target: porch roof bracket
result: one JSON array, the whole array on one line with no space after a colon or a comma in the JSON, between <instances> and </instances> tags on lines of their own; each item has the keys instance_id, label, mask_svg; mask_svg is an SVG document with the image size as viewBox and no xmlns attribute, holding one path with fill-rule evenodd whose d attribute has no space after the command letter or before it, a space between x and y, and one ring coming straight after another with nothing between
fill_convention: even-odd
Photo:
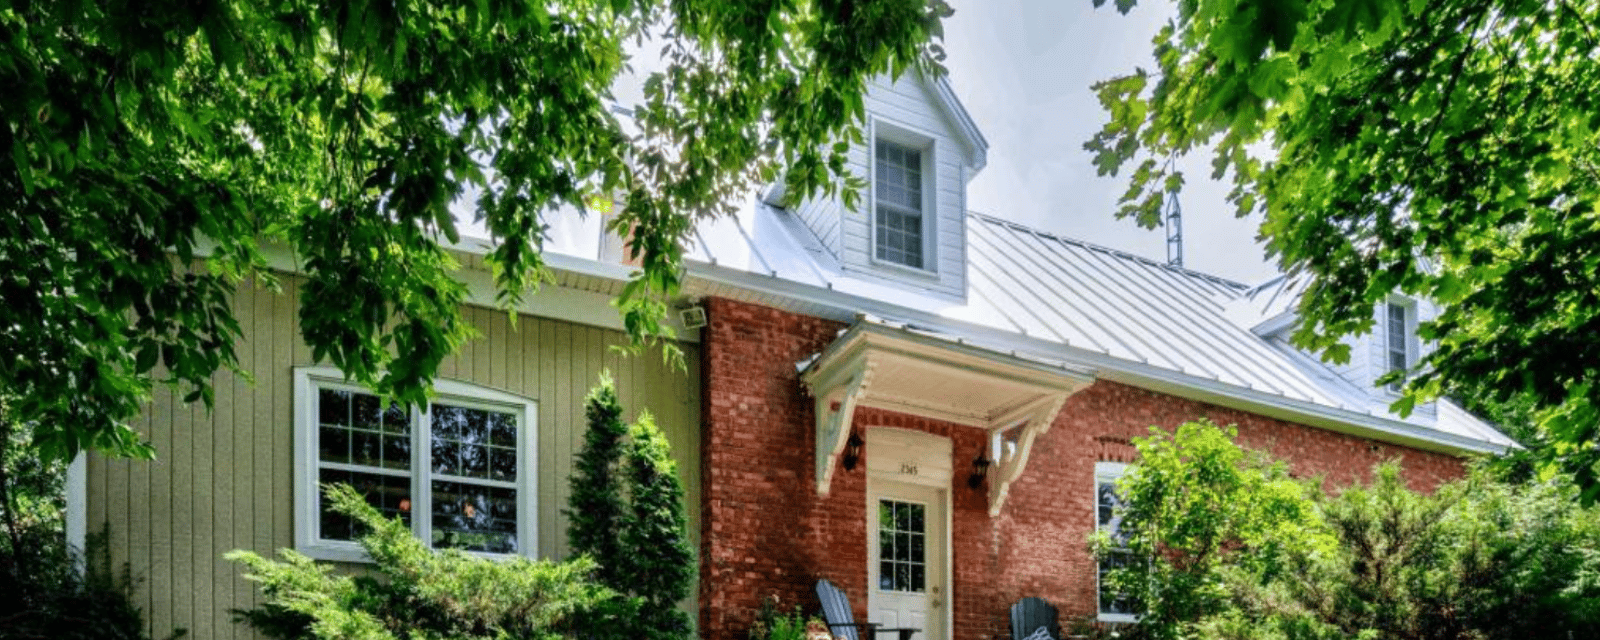
<instances>
[{"instance_id":1,"label":"porch roof bracket","mask_svg":"<svg viewBox=\"0 0 1600 640\"><path fill-rule=\"evenodd\" d=\"M869 388L874 371L873 363L869 360L858 356L858 362L841 370L850 373L833 380L816 382L811 388L815 401L816 441L816 469L817 495L828 496L831 486L831 480L841 453L845 447L851 430L854 410Z\"/></svg>"},{"instance_id":2,"label":"porch roof bracket","mask_svg":"<svg viewBox=\"0 0 1600 640\"><path fill-rule=\"evenodd\" d=\"M989 492L989 516L994 517L999 515L1006 499L1011 485L1025 470L1032 446L1037 437L1047 432L1070 393L1060 393L1047 396L1034 403L1025 406L999 421L990 430L992 439L999 440L1006 429L1017 424L1019 417L1022 422L1021 431L1015 448L1009 450L1002 446L995 446L996 464L992 473Z\"/></svg>"}]
</instances>

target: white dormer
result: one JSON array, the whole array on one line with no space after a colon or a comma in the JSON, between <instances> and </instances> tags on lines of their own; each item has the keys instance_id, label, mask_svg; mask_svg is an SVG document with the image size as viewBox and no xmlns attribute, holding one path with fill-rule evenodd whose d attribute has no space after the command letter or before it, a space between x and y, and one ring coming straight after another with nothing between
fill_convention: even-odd
<instances>
[{"instance_id":1,"label":"white dormer","mask_svg":"<svg viewBox=\"0 0 1600 640\"><path fill-rule=\"evenodd\" d=\"M1431 347L1418 336L1418 324L1434 319L1440 309L1429 301L1393 294L1372 308L1373 328L1366 334L1345 336L1340 341L1350 349L1348 362L1326 365L1363 395L1372 407L1386 409L1398 396L1400 384L1378 385L1377 380L1392 370L1413 370ZM1230 320L1263 339L1292 350L1291 336L1299 321L1296 305L1306 286L1302 279L1280 276L1246 290L1226 304L1225 311ZM1432 411L1429 405L1418 406L1419 411Z\"/></svg>"},{"instance_id":2,"label":"white dormer","mask_svg":"<svg viewBox=\"0 0 1600 640\"><path fill-rule=\"evenodd\" d=\"M966 298L966 186L986 162L987 144L943 78L929 80L911 71L897 80L882 78L870 82L865 102L867 114L865 144L851 145L848 169L869 182L857 211L848 211L835 199L805 201L789 209L804 222L845 275L958 300Z\"/></svg>"},{"instance_id":3,"label":"white dormer","mask_svg":"<svg viewBox=\"0 0 1600 640\"><path fill-rule=\"evenodd\" d=\"M1437 308L1429 302L1398 295L1394 295L1378 306L1378 321L1372 342L1378 356L1374 361L1373 380L1393 370L1413 370L1421 359L1427 346L1416 333L1420 323L1434 318L1437 314ZM1403 383L1392 383L1384 388L1390 394L1397 394Z\"/></svg>"},{"instance_id":4,"label":"white dormer","mask_svg":"<svg viewBox=\"0 0 1600 640\"><path fill-rule=\"evenodd\" d=\"M1343 342L1350 347L1350 361L1335 367L1340 375L1371 395L1375 403L1385 406L1398 397L1400 384L1379 385L1376 380L1394 369L1411 370L1421 361L1429 347L1418 335L1417 326L1437 316L1438 308L1430 302L1395 294L1373 307L1374 326L1371 332L1363 335L1346 337Z\"/></svg>"}]
</instances>

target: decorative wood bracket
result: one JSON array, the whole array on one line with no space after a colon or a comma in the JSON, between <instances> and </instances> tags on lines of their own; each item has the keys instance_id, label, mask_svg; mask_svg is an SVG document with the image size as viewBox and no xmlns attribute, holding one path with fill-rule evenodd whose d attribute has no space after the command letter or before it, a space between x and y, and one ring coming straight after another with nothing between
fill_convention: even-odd
<instances>
[{"instance_id":1,"label":"decorative wood bracket","mask_svg":"<svg viewBox=\"0 0 1600 640\"><path fill-rule=\"evenodd\" d=\"M994 517L999 515L1006 499L1011 485L1025 470L1032 446L1037 437L1048 431L1054 419L1070 394L1063 393L1042 398L1002 417L990 431L991 439L996 443L994 457L996 461L991 471L989 497L989 516ZM1021 433L1013 450L1003 446L1003 432L1021 421Z\"/></svg>"},{"instance_id":2,"label":"decorative wood bracket","mask_svg":"<svg viewBox=\"0 0 1600 640\"><path fill-rule=\"evenodd\" d=\"M846 445L851 430L854 409L869 387L873 373L873 364L869 361L862 361L859 367L850 367L856 372L842 380L811 389L815 399L816 439L816 479L818 496L828 496L831 486L831 480L840 455Z\"/></svg>"}]
</instances>

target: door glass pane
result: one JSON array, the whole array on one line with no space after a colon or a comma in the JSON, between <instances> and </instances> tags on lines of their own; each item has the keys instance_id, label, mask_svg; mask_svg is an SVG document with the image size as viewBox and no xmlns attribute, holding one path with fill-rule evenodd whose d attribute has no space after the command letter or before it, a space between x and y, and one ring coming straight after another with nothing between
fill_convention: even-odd
<instances>
[{"instance_id":1,"label":"door glass pane","mask_svg":"<svg viewBox=\"0 0 1600 640\"><path fill-rule=\"evenodd\" d=\"M926 552L925 505L884 499L879 502L879 588L886 591L921 593L926 589Z\"/></svg>"}]
</instances>

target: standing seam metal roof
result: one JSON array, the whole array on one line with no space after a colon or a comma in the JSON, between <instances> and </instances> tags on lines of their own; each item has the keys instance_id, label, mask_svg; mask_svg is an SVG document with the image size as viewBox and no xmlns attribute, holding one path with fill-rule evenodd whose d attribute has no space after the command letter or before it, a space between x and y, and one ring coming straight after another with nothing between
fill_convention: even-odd
<instances>
[{"instance_id":1,"label":"standing seam metal roof","mask_svg":"<svg viewBox=\"0 0 1600 640\"><path fill-rule=\"evenodd\" d=\"M1299 288L1292 279L1274 279L1255 287L1100 246L1055 235L984 214L969 212L966 225L967 297L963 302L890 284L843 268L825 255L809 228L785 211L758 202L739 216L717 219L699 227L687 259L879 302L919 313L932 313L956 320L1239 388L1362 415L1401 421L1412 426L1499 447L1513 444L1489 425L1456 408L1427 415L1420 411L1405 419L1373 411L1375 390L1361 390L1317 359L1252 331L1264 316L1288 312ZM1254 313L1239 315L1239 306L1248 305Z\"/></svg>"}]
</instances>

